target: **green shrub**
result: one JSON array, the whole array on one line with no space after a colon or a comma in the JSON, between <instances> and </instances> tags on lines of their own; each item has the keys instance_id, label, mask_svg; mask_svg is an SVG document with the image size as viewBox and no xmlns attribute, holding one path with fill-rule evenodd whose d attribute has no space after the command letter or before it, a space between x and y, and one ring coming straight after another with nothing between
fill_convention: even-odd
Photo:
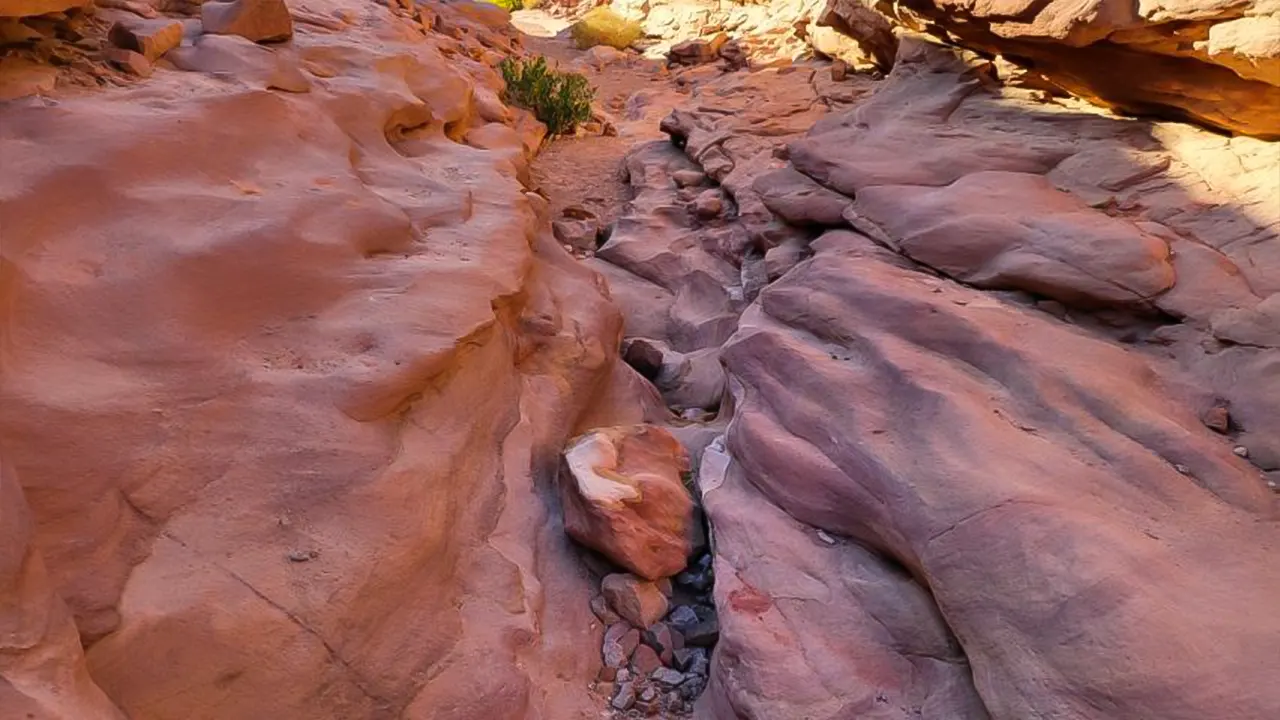
<instances>
[{"instance_id":1,"label":"green shrub","mask_svg":"<svg viewBox=\"0 0 1280 720\"><path fill-rule=\"evenodd\" d=\"M585 50L598 45L607 45L623 51L644 35L640 23L624 18L606 7L599 7L590 11L570 27L571 35L579 49Z\"/></svg>"},{"instance_id":2,"label":"green shrub","mask_svg":"<svg viewBox=\"0 0 1280 720\"><path fill-rule=\"evenodd\" d=\"M519 10L526 9L526 2L523 0L485 0L485 1L498 6L510 12L514 12ZM532 3L537 0L530 0L529 9L532 9Z\"/></svg>"},{"instance_id":3,"label":"green shrub","mask_svg":"<svg viewBox=\"0 0 1280 720\"><path fill-rule=\"evenodd\" d=\"M538 57L527 62L508 57L501 62L500 69L506 84L504 101L531 110L539 120L545 124L551 134L566 134L572 132L579 124L590 120L592 112L591 105L595 93L585 76L577 73L560 72L549 68L544 57Z\"/></svg>"}]
</instances>

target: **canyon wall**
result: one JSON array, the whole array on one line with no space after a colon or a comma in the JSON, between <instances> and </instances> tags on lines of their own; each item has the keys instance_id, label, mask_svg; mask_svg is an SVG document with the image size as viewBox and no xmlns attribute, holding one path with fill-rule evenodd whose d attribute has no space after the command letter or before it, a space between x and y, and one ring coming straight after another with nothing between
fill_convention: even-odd
<instances>
[{"instance_id":1,"label":"canyon wall","mask_svg":"<svg viewBox=\"0 0 1280 720\"><path fill-rule=\"evenodd\" d=\"M1280 525L1280 183L1271 6L1265 3L933 2L865 3L702 6L689 24L642 15L667 45L724 34L741 37L749 68L709 52L706 64L652 71L665 88L623 105L619 124L645 121L664 91L676 96L660 141L639 143L624 158L627 200L589 251L561 246L530 169L545 128L502 101L498 62L524 49L504 10L471 2L378 4L307 0L228 33L211 32L199 7L108 7L16 42L0 61L0 88L25 90L0 108L0 720L598 719L603 628L591 606L605 564L569 541L556 482L563 448L587 429L641 423L667 426L693 462L688 482L709 524L719 642L694 716L719 720L975 719L1262 720L1280 706L1270 661L1280 643ZM182 36L144 78L92 48L115 22L136 22L140 10ZM848 33L819 60L779 61L811 45L819 26ZM0 0L3 17L58 10L31 0Z\"/></svg>"}]
</instances>

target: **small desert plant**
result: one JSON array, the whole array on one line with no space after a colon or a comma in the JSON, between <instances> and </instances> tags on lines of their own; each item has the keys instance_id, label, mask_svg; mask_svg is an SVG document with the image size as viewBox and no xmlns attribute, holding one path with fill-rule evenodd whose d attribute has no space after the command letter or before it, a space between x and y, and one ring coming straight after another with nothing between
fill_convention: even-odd
<instances>
[{"instance_id":1,"label":"small desert plant","mask_svg":"<svg viewBox=\"0 0 1280 720\"><path fill-rule=\"evenodd\" d=\"M592 113L591 104L595 93L585 76L577 73L562 72L550 69L544 56L525 61L508 57L499 65L506 85L504 101L531 110L537 118L545 124L551 134L564 134L572 132L579 124L590 120Z\"/></svg>"},{"instance_id":2,"label":"small desert plant","mask_svg":"<svg viewBox=\"0 0 1280 720\"><path fill-rule=\"evenodd\" d=\"M585 50L598 45L607 45L623 51L643 36L643 29L639 23L625 18L606 7L599 7L590 11L570 27L571 36L579 48Z\"/></svg>"},{"instance_id":3,"label":"small desert plant","mask_svg":"<svg viewBox=\"0 0 1280 720\"><path fill-rule=\"evenodd\" d=\"M488 2L504 9L511 13L519 10L526 9L526 3L522 0L485 0Z\"/></svg>"}]
</instances>

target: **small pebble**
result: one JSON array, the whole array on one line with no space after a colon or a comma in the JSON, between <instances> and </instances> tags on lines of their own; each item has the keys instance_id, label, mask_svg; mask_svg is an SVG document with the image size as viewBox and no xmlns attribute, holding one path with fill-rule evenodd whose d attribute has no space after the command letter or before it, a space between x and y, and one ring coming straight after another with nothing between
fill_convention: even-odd
<instances>
[{"instance_id":1,"label":"small pebble","mask_svg":"<svg viewBox=\"0 0 1280 720\"><path fill-rule=\"evenodd\" d=\"M1233 449L1234 454L1238 456L1244 458L1248 458L1249 452L1247 448L1243 446L1235 446Z\"/></svg>"},{"instance_id":2,"label":"small pebble","mask_svg":"<svg viewBox=\"0 0 1280 720\"><path fill-rule=\"evenodd\" d=\"M820 540L829 545L835 545L836 541L833 537L823 530L818 528L817 535Z\"/></svg>"}]
</instances>

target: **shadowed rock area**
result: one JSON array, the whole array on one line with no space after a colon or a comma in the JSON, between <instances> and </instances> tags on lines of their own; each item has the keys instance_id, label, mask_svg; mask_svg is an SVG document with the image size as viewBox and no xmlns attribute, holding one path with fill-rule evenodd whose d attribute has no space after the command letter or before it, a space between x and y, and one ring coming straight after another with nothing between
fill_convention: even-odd
<instances>
[{"instance_id":1,"label":"shadowed rock area","mask_svg":"<svg viewBox=\"0 0 1280 720\"><path fill-rule=\"evenodd\" d=\"M574 48L568 26L595 2L515 12L472 1L0 2L0 720L575 720L652 717L710 720L1264 720L1280 709L1273 657L1280 646L1280 159L1275 7L1262 2L621 1L609 7L642 27L633 48ZM540 55L595 86L587 121L560 138L506 93L502 61Z\"/></svg>"}]
</instances>

